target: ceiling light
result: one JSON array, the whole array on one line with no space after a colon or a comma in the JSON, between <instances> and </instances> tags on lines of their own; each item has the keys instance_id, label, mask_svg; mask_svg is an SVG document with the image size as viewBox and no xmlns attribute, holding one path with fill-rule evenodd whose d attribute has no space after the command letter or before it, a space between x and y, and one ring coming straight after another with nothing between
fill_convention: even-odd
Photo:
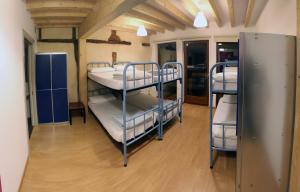
<instances>
[{"instance_id":1,"label":"ceiling light","mask_svg":"<svg viewBox=\"0 0 300 192\"><path fill-rule=\"evenodd\" d=\"M195 18L194 23L194 27L199 28L203 28L208 26L207 19L204 14L203 12L198 12Z\"/></svg>"},{"instance_id":2,"label":"ceiling light","mask_svg":"<svg viewBox=\"0 0 300 192\"><path fill-rule=\"evenodd\" d=\"M142 37L147 36L147 32L144 26L142 25L141 24L138 28L137 32L137 36L141 36Z\"/></svg>"}]
</instances>

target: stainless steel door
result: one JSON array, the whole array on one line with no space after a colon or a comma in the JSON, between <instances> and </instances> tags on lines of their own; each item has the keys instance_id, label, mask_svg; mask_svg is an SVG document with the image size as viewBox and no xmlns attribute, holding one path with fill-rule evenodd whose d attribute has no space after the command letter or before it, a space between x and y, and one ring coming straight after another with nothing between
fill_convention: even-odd
<instances>
[{"instance_id":1,"label":"stainless steel door","mask_svg":"<svg viewBox=\"0 0 300 192\"><path fill-rule=\"evenodd\" d=\"M289 175L292 147L292 137L294 121L294 115L296 71L296 45L295 37L283 35L248 33L240 33L240 57L239 80L238 145L237 191L246 192L284 192L288 191Z\"/></svg>"}]
</instances>

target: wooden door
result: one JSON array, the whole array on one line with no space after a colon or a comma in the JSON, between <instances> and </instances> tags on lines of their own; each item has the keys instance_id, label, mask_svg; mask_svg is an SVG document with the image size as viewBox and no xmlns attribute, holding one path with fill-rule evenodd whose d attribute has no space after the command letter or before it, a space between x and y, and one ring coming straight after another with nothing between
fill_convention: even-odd
<instances>
[{"instance_id":1,"label":"wooden door","mask_svg":"<svg viewBox=\"0 0 300 192\"><path fill-rule=\"evenodd\" d=\"M208 78L209 70L209 40L202 40L200 41L188 41L184 42L184 48L185 70L185 102L187 103L203 105L208 105L209 99L209 76Z\"/></svg>"}]
</instances>

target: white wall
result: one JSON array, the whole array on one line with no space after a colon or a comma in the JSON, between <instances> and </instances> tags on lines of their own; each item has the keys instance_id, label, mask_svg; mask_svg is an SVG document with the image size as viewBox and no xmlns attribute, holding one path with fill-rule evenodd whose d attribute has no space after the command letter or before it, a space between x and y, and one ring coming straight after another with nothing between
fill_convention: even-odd
<instances>
[{"instance_id":1,"label":"white wall","mask_svg":"<svg viewBox=\"0 0 300 192\"><path fill-rule=\"evenodd\" d=\"M26 122L25 97L24 76L24 72L23 33L23 29L34 38L35 35L34 30L34 26L26 9L24 1L18 0L1 0L0 3L0 71L0 91L1 89L0 104L1 108L0 113L0 120L1 124L0 129L0 172L3 191L8 192L17 192L20 184L28 155L28 134Z\"/></svg>"},{"instance_id":2,"label":"white wall","mask_svg":"<svg viewBox=\"0 0 300 192\"><path fill-rule=\"evenodd\" d=\"M256 25L256 31L258 32L269 33L281 34L292 35L296 35L297 33L297 9L296 0L269 0Z\"/></svg>"},{"instance_id":3,"label":"white wall","mask_svg":"<svg viewBox=\"0 0 300 192\"><path fill-rule=\"evenodd\" d=\"M149 61L151 58L151 51L150 47L141 46L144 41L145 43L149 42L149 38L145 37L137 37L135 33L122 31L117 31L117 35L120 37L121 41L128 41L132 43L131 45L108 44L101 44L87 43L86 49L87 57L87 62L98 61L107 61L112 62L112 52L117 52L117 61L130 61L134 62L143 61ZM103 28L95 33L89 37L91 39L106 40L110 37L111 29L107 28Z\"/></svg>"}]
</instances>

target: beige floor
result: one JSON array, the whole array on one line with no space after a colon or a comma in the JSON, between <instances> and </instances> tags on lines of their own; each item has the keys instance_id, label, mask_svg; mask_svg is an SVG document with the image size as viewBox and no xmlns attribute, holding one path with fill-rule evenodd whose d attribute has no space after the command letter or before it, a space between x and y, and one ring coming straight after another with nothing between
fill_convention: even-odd
<instances>
[{"instance_id":1,"label":"beige floor","mask_svg":"<svg viewBox=\"0 0 300 192\"><path fill-rule=\"evenodd\" d=\"M209 143L208 108L199 106L186 104L184 107L184 120L182 124L178 122L171 125L166 133L163 141L158 141L154 139L145 141L140 147L134 149L129 158L129 163L127 168L123 168L122 154L93 116L88 115L88 119L87 124L83 124L81 117L74 118L73 126L41 126L35 128L30 143L30 155L27 167L21 188L22 192L51 192L66 191L70 192L83 191L91 192L102 191L127 191L134 192L150 191L179 192L194 192L198 191L205 192L233 192L235 187L235 167L236 161L234 155L219 155L217 162L213 170L209 169Z\"/></svg>"}]
</instances>

